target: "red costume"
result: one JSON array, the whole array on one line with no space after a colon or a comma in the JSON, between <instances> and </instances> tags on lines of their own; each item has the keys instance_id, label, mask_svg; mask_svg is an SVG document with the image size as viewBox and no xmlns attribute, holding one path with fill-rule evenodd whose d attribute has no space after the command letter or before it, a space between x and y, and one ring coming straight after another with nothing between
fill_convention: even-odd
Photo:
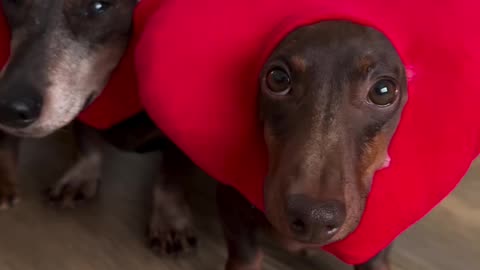
<instances>
[{"instance_id":1,"label":"red costume","mask_svg":"<svg viewBox=\"0 0 480 270\"><path fill-rule=\"evenodd\" d=\"M461 0L448 0L437 3L429 1L339 0L248 0L236 1L214 0L165 0L150 15L146 6L157 0L142 0L135 21L144 21L142 16L151 15L146 25L137 24L135 37L130 50L104 93L81 117L84 122L99 128L106 128L142 109L137 97L139 92L144 107L160 128L204 170L220 182L234 186L259 209L263 209L263 180L267 171L267 155L256 113L256 98L259 73L268 56L279 42L290 32L301 26L333 19L344 19L374 27L387 35L397 49L409 73L409 100L402 115L399 127L389 148L391 166L376 173L362 221L356 231L344 240L323 248L349 264L363 263L387 246L401 233L424 216L454 189L480 151L480 47L479 22L480 2ZM138 80L138 90L134 88L133 61L134 59ZM137 44L137 38L143 29L143 34Z\"/></svg>"}]
</instances>

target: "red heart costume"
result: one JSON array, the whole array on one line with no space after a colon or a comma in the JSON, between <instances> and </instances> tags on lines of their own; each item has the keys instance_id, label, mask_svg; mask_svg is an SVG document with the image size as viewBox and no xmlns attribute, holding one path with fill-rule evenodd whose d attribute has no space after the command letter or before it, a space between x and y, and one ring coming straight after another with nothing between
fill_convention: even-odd
<instances>
[{"instance_id":1,"label":"red heart costume","mask_svg":"<svg viewBox=\"0 0 480 270\"><path fill-rule=\"evenodd\" d=\"M392 161L389 168L377 172L362 220L357 230L344 240L323 248L349 264L363 263L387 246L401 233L424 216L454 189L480 151L480 68L479 1L447 0L440 3L429 1L339 0L248 0L236 1L214 0L164 0L151 15L147 24L138 26L132 47L103 94L81 117L84 122L99 128L105 128L141 109L135 88L131 87L135 80L132 72L133 48L138 82L138 90L144 107L159 127L203 169L217 180L235 187L258 208L263 209L263 180L266 174L267 157L256 113L257 80L261 67L280 40L296 28L325 20L344 19L374 27L386 34L395 46L409 72L409 98L398 129L389 148ZM134 19L142 21L147 9L142 6L150 2L143 0ZM137 42L137 38L143 30L142 38Z\"/></svg>"}]
</instances>

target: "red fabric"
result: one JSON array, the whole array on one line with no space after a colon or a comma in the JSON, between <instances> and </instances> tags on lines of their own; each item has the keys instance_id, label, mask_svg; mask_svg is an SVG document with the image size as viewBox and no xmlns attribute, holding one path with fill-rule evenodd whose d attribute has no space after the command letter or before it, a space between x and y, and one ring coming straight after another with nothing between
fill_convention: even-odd
<instances>
[{"instance_id":1,"label":"red fabric","mask_svg":"<svg viewBox=\"0 0 480 270\"><path fill-rule=\"evenodd\" d=\"M145 107L159 127L203 169L219 181L234 186L257 207L263 209L263 180L266 173L267 156L256 118L257 78L262 65L277 43L291 31L300 26L328 19L346 19L375 27L385 33L393 42L413 77L409 83L409 99L389 152L392 159L390 167L376 174L363 219L357 230L346 239L323 248L348 263L355 264L368 260L426 214L454 189L480 150L480 81L476 80L480 62L477 14L480 10L480 3L466 0L447 0L438 5L430 1L338 0L244 0L235 2L220 0L164 0L160 6L158 0L142 0L135 17L135 34L130 48L105 91L80 117L84 122L98 128L106 128L138 112L141 108L137 94L134 62L138 76L139 92ZM0 17L0 62L7 58L8 33Z\"/></svg>"},{"instance_id":2,"label":"red fabric","mask_svg":"<svg viewBox=\"0 0 480 270\"><path fill-rule=\"evenodd\" d=\"M3 65L7 62L9 55L9 45L10 35L7 23L3 15L2 7L0 5L0 70Z\"/></svg>"},{"instance_id":3,"label":"red fabric","mask_svg":"<svg viewBox=\"0 0 480 270\"><path fill-rule=\"evenodd\" d=\"M259 208L263 208L263 180L266 174L266 153L256 116L257 79L261 68L270 52L287 33L300 26L330 19L346 19L375 27L386 34L397 48L412 78L409 82L409 98L398 131L394 137L389 150L392 160L390 167L376 174L363 219L357 230L345 240L324 248L349 264L363 263L384 248L401 233L425 215L453 190L479 152L480 138L480 82L478 75L480 61L479 20L480 2L464 0L448 0L436 5L433 1L335 0L248 0L236 1L214 0L170 0L152 17L137 48L136 61L138 72L140 94L145 107L159 127L203 169L221 182L232 185Z\"/></svg>"}]
</instances>

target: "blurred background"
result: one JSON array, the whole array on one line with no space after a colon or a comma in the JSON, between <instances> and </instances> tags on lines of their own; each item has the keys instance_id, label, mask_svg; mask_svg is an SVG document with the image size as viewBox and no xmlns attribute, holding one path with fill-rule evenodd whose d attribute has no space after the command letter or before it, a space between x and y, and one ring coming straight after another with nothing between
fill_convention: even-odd
<instances>
[{"instance_id":1,"label":"blurred background","mask_svg":"<svg viewBox=\"0 0 480 270\"><path fill-rule=\"evenodd\" d=\"M0 270L7 270L154 270L180 270L184 269L207 270L222 270L227 256L220 227L216 217L214 201L214 182L198 170L188 189L189 195L194 207L199 235L199 247L196 253L180 260L159 258L147 248L146 231L150 206L150 193L153 169L159 157L156 153L145 156L121 153L106 145L107 158L98 196L92 202L72 210L58 210L49 206L45 201L43 191L58 179L75 158L70 134L66 130L46 139L26 141L22 147L20 169L20 192L23 200L15 209L0 213ZM429 215L399 238L394 247L392 257L394 270L479 270L480 259L480 159L473 164L469 173L454 193ZM264 269L285 270L289 269L316 270L352 270L328 254L321 253L306 257L289 254L266 240L264 244L267 256Z\"/></svg>"}]
</instances>

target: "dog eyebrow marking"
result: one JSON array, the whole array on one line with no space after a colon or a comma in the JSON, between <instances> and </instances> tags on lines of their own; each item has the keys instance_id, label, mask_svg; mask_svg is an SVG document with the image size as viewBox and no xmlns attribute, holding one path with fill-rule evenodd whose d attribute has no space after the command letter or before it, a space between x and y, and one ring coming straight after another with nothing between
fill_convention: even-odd
<instances>
[{"instance_id":1,"label":"dog eyebrow marking","mask_svg":"<svg viewBox=\"0 0 480 270\"><path fill-rule=\"evenodd\" d=\"M374 69L376 65L375 60L371 57L370 53L372 52L369 52L369 53L360 57L357 63L358 69L362 75L367 75Z\"/></svg>"},{"instance_id":2,"label":"dog eyebrow marking","mask_svg":"<svg viewBox=\"0 0 480 270\"><path fill-rule=\"evenodd\" d=\"M306 68L306 60L300 56L296 55L291 57L292 68L293 68L301 72L305 72Z\"/></svg>"}]
</instances>

